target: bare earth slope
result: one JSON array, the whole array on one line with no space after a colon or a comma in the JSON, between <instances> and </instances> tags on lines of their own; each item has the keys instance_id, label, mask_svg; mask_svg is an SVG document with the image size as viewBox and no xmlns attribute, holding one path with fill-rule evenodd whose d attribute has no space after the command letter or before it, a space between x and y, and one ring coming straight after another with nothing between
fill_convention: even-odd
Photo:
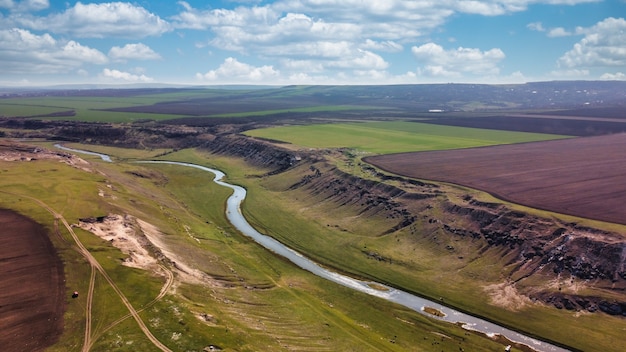
<instances>
[{"instance_id":1,"label":"bare earth slope","mask_svg":"<svg viewBox=\"0 0 626 352\"><path fill-rule=\"evenodd\" d=\"M63 266L43 227L29 219L11 211L0 209L0 270L0 350L5 351L40 351L55 343L63 330L63 314L65 307L65 291Z\"/></svg>"},{"instance_id":2,"label":"bare earth slope","mask_svg":"<svg viewBox=\"0 0 626 352\"><path fill-rule=\"evenodd\" d=\"M542 142L458 150L411 153L367 157L366 161L389 172L411 177L455 183L486 191L503 199L533 207L576 216L622 224L626 224L626 209L623 205L626 198L626 134Z\"/></svg>"}]
</instances>

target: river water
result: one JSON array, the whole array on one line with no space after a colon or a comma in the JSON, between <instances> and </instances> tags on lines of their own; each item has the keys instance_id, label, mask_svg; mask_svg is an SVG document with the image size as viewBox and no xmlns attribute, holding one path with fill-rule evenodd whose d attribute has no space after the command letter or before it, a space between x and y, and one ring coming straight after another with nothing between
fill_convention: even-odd
<instances>
[{"instance_id":1,"label":"river water","mask_svg":"<svg viewBox=\"0 0 626 352\"><path fill-rule=\"evenodd\" d=\"M261 234L248 223L241 211L241 205L246 195L246 190L242 187L224 182L225 174L221 171L198 165L188 163L169 161L142 161L138 163L168 164L195 168L215 174L213 181L222 186L232 189L233 193L227 200L226 217L240 231L267 249L289 260L299 267L321 277L346 287L402 305L415 311L433 318L456 324L460 324L463 328L480 332L489 335L501 335L512 341L526 345L538 351L544 352L565 352L569 350L522 334L477 317L452 309L441 304L383 284L371 281L360 280L328 270L271 237ZM73 152L99 156L105 161L109 162L113 161L108 155L64 147L56 143L57 148ZM425 306L439 310L445 316L437 317L424 311Z\"/></svg>"},{"instance_id":2,"label":"river water","mask_svg":"<svg viewBox=\"0 0 626 352\"><path fill-rule=\"evenodd\" d=\"M214 182L222 186L232 189L233 193L227 200L227 206L226 215L228 219L239 231L253 239L267 249L286 258L301 268L321 277L336 283L404 306L433 318L442 320L452 323L460 323L465 329L478 331L490 335L501 335L512 341L524 344L538 351L563 352L568 350L527 336L477 317L443 306L439 303L376 282L360 280L328 270L271 237L261 234L249 224L243 215L240 206L246 195L246 190L242 187L230 184L222 181L225 174L221 171L193 164L179 162L161 161L144 161L140 163L150 163L169 164L195 168L215 174ZM424 307L432 307L443 313L444 317L437 317L424 311ZM372 287L377 287L385 289L376 289Z\"/></svg>"},{"instance_id":3,"label":"river water","mask_svg":"<svg viewBox=\"0 0 626 352\"><path fill-rule=\"evenodd\" d=\"M84 154L98 156L104 161L108 162L112 162L112 161L109 155L102 154L88 151L75 149L63 146L64 145L59 144L55 144L54 147L67 151Z\"/></svg>"}]
</instances>

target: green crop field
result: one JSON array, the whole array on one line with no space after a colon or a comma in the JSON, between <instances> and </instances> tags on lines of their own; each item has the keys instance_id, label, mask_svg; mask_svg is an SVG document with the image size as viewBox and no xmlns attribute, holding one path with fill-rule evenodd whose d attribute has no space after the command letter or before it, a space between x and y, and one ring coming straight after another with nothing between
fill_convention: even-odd
<instances>
[{"instance_id":1,"label":"green crop field","mask_svg":"<svg viewBox=\"0 0 626 352\"><path fill-rule=\"evenodd\" d=\"M59 116L43 117L50 120L55 119L79 121L119 123L141 120L160 120L177 118L181 115L125 112L105 111L103 110L121 107L149 105L163 100L164 99L151 96L146 97L50 97L15 99L8 99L0 102L0 116L21 117L36 116L50 114L65 111L75 111L75 116Z\"/></svg>"},{"instance_id":2,"label":"green crop field","mask_svg":"<svg viewBox=\"0 0 626 352\"><path fill-rule=\"evenodd\" d=\"M417 151L456 149L493 145L539 141L563 138L568 136L533 133L515 132L444 126L421 123L395 121L393 122L381 122L329 124L301 126L276 127L252 130L245 133L250 136L265 138L287 142L303 147L314 148L350 148L369 153L382 154Z\"/></svg>"},{"instance_id":3,"label":"green crop field","mask_svg":"<svg viewBox=\"0 0 626 352\"><path fill-rule=\"evenodd\" d=\"M217 117L235 117L258 116L271 115L275 114L290 113L323 112L353 111L356 110L368 110L375 109L375 107L360 106L340 105L334 106L318 106L297 108L269 110L255 111L235 113L221 114L211 115Z\"/></svg>"},{"instance_id":4,"label":"green crop field","mask_svg":"<svg viewBox=\"0 0 626 352\"><path fill-rule=\"evenodd\" d=\"M0 116L15 117L25 116L29 116L46 115L69 110L69 109L60 107L48 106L28 105L13 103L8 103L4 102L0 104Z\"/></svg>"}]
</instances>

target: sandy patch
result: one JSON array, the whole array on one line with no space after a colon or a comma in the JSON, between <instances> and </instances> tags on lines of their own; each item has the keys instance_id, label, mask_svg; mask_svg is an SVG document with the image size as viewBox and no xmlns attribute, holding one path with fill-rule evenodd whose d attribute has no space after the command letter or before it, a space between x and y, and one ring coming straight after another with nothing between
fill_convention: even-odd
<instances>
[{"instance_id":1,"label":"sandy patch","mask_svg":"<svg viewBox=\"0 0 626 352\"><path fill-rule=\"evenodd\" d=\"M163 240L163 233L154 225L129 215L124 216L113 214L102 218L82 219L78 226L83 229L90 232L107 241L124 253L127 257L123 261L123 265L149 271L160 276L167 276L161 264L167 265L175 275L175 281L208 286L222 286L214 279L205 273L192 267L168 247Z\"/></svg>"},{"instance_id":2,"label":"sandy patch","mask_svg":"<svg viewBox=\"0 0 626 352\"><path fill-rule=\"evenodd\" d=\"M182 257L170 249L165 243L163 239L163 233L155 226L140 219L136 219L143 233L150 242L161 251L164 256L171 262L180 281L193 284L216 286L222 286L215 279L203 272L190 266Z\"/></svg>"},{"instance_id":3,"label":"sandy patch","mask_svg":"<svg viewBox=\"0 0 626 352\"><path fill-rule=\"evenodd\" d=\"M149 245L148 239L136 232L134 224L136 223L133 217L112 214L101 219L87 220L83 220L79 223L79 227L92 233L109 242L127 256L123 261L123 265L140 269L160 272L157 259L147 250Z\"/></svg>"},{"instance_id":4,"label":"sandy patch","mask_svg":"<svg viewBox=\"0 0 626 352\"><path fill-rule=\"evenodd\" d=\"M68 153L49 150L38 146L31 146L8 140L0 140L0 161L7 161L16 162L14 161L29 162L45 159L50 160L57 160L71 166L88 172L92 172L89 162L77 156Z\"/></svg>"},{"instance_id":5,"label":"sandy patch","mask_svg":"<svg viewBox=\"0 0 626 352\"><path fill-rule=\"evenodd\" d=\"M121 215L111 214L105 217L96 219L82 219L78 226L83 229L88 231L109 242L127 256L123 261L123 265L149 271L160 276L167 276L161 264L167 265L175 275L175 282L172 288L176 288L176 282L216 287L223 287L220 283L207 274L189 265L184 259L169 248L163 239L164 235L157 227L147 222L129 215Z\"/></svg>"},{"instance_id":6,"label":"sandy patch","mask_svg":"<svg viewBox=\"0 0 626 352\"><path fill-rule=\"evenodd\" d=\"M524 295L520 294L512 283L505 282L505 283L490 285L484 287L485 292L489 295L490 303L496 306L508 309L514 311L518 311L532 303L531 299Z\"/></svg>"},{"instance_id":7,"label":"sandy patch","mask_svg":"<svg viewBox=\"0 0 626 352\"><path fill-rule=\"evenodd\" d=\"M168 264L176 275L177 281L193 284L216 286L222 286L212 277L188 264L183 258L168 247L164 240L164 234L155 226L147 222L129 215L124 216L111 214L105 217L97 219L84 219L79 223L79 227L92 233L109 242L127 256L123 261L123 265L150 271L163 276L162 268L159 264Z\"/></svg>"}]
</instances>

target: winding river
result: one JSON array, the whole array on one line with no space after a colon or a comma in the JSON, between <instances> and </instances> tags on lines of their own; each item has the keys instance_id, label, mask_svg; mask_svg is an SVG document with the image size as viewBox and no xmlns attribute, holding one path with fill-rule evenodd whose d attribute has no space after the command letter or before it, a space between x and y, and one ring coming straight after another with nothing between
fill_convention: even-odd
<instances>
[{"instance_id":1,"label":"winding river","mask_svg":"<svg viewBox=\"0 0 626 352\"><path fill-rule=\"evenodd\" d=\"M556 351L560 352L569 350L527 336L477 317L466 314L407 292L390 287L376 282L360 280L328 270L271 237L261 234L249 224L243 215L240 207L246 195L246 190L242 187L230 184L221 180L226 175L221 171L193 164L179 162L161 161L144 161L140 163L148 163L171 164L195 168L215 174L214 182L222 186L233 189L233 193L227 200L227 206L226 215L228 219L239 231L253 239L267 249L286 258L298 266L318 276L339 284L359 291L374 296L399 304L431 317L453 323L460 323L463 328L480 332L490 335L501 335L512 341L524 344L538 351ZM424 307L432 307L443 313L444 317L437 317L424 311Z\"/></svg>"},{"instance_id":2,"label":"winding river","mask_svg":"<svg viewBox=\"0 0 626 352\"><path fill-rule=\"evenodd\" d=\"M112 162L112 160L109 155L93 152L66 147L60 144L55 144L54 147L55 147L62 150L73 152L90 155L98 156L104 161L108 162Z\"/></svg>"},{"instance_id":3,"label":"winding river","mask_svg":"<svg viewBox=\"0 0 626 352\"><path fill-rule=\"evenodd\" d=\"M443 306L439 303L376 282L360 280L328 270L271 237L261 234L248 223L241 211L241 205L246 195L246 190L242 187L221 181L226 175L221 171L194 164L170 161L140 161L140 163L167 164L190 167L209 172L215 175L214 182L222 186L232 189L233 193L227 200L226 217L240 231L267 249L289 260L301 268L321 277L336 283L382 299L402 305L433 318L456 324L460 324L463 328L480 332L491 336L501 335L512 341L526 345L538 351L555 352L564 352L569 350L522 334L477 317ZM59 145L54 146L58 148L74 152L100 156L105 161L111 162L110 156L102 154L63 147ZM425 312L424 307L435 308L444 314L441 318Z\"/></svg>"}]
</instances>

